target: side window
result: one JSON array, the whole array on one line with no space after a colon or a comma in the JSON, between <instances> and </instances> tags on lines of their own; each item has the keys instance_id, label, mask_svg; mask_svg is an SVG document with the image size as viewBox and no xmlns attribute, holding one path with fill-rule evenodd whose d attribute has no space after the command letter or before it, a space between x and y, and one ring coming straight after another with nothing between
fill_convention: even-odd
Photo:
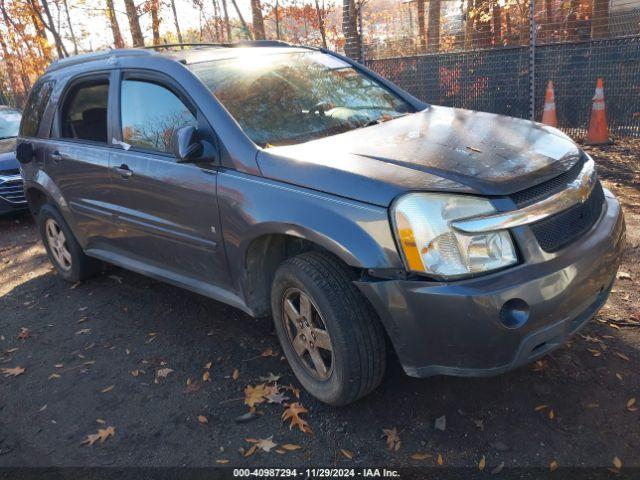
<instances>
[{"instance_id":1,"label":"side window","mask_svg":"<svg viewBox=\"0 0 640 480\"><path fill-rule=\"evenodd\" d=\"M24 137L36 137L38 133L39 128L44 112L49 100L55 82L51 81L47 81L35 85L30 94L25 108L23 113L20 131L20 135Z\"/></svg>"},{"instance_id":2,"label":"side window","mask_svg":"<svg viewBox=\"0 0 640 480\"><path fill-rule=\"evenodd\" d=\"M197 127L196 117L174 93L168 89L155 83L135 80L123 80L121 91L121 120L123 141L135 147L167 153L171 152L170 144L173 131L178 128L189 125Z\"/></svg>"},{"instance_id":3,"label":"side window","mask_svg":"<svg viewBox=\"0 0 640 480\"><path fill-rule=\"evenodd\" d=\"M84 140L104 143L108 143L107 118L109 81L105 79L83 82L72 87L66 96L60 114L61 121L60 130L62 138Z\"/></svg>"}]
</instances>

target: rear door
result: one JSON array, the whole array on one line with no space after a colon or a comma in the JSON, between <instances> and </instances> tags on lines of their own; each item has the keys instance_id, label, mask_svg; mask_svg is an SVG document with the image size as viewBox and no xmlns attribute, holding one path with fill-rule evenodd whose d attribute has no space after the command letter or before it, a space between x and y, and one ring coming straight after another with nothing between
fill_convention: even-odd
<instances>
[{"instance_id":1,"label":"rear door","mask_svg":"<svg viewBox=\"0 0 640 480\"><path fill-rule=\"evenodd\" d=\"M178 283L187 283L199 289L207 289L202 285L193 285L199 282L221 286L227 284L226 262L222 246L216 194L217 166L214 161L196 163L177 163L169 147L173 131L182 126L191 125L197 128L201 136L215 142L213 131L179 85L163 75L146 72L123 71L120 83L119 100L120 113L114 122L114 137L122 146L114 149L110 159L110 173L113 184L112 197L108 200L116 209L121 232L116 244L119 252L138 264L138 269L168 278Z\"/></svg>"},{"instance_id":2,"label":"rear door","mask_svg":"<svg viewBox=\"0 0 640 480\"><path fill-rule=\"evenodd\" d=\"M108 245L108 240L117 234L115 218L106 201L110 194L111 184L108 171L111 148L108 141L110 134L109 122L111 102L112 72L100 72L75 78L68 85L63 92L54 117L50 138L46 143L44 155L45 171L52 179L62 196L61 201L67 205L72 215L68 219L74 232L85 248Z\"/></svg>"}]
</instances>

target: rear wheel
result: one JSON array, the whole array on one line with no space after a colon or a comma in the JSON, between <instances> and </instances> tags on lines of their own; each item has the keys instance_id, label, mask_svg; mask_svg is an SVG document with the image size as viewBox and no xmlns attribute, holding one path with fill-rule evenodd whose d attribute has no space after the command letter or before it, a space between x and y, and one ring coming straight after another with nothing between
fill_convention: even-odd
<instances>
[{"instance_id":1,"label":"rear wheel","mask_svg":"<svg viewBox=\"0 0 640 480\"><path fill-rule=\"evenodd\" d=\"M384 333L375 312L353 283L354 275L349 268L332 255L318 252L309 252L287 260L277 270L272 287L272 305L275 327L285 354L295 375L309 393L323 402L334 405L348 404L369 393L379 384L384 374L386 358Z\"/></svg>"},{"instance_id":2,"label":"rear wheel","mask_svg":"<svg viewBox=\"0 0 640 480\"><path fill-rule=\"evenodd\" d=\"M42 239L49 258L59 275L69 282L76 282L84 280L98 273L103 265L100 261L86 256L70 229L58 211L50 205L44 205L38 213L37 220Z\"/></svg>"}]
</instances>

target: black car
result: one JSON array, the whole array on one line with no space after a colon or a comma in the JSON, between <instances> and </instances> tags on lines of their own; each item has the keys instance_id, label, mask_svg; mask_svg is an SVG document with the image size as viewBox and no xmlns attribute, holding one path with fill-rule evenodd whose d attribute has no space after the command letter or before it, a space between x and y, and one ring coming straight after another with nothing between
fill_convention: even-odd
<instances>
[{"instance_id":1,"label":"black car","mask_svg":"<svg viewBox=\"0 0 640 480\"><path fill-rule=\"evenodd\" d=\"M15 157L16 144L16 140L22 115L19 111L5 106L0 106L0 215L17 210L22 210L28 208L24 194L23 183L20 173L19 164Z\"/></svg>"}]
</instances>

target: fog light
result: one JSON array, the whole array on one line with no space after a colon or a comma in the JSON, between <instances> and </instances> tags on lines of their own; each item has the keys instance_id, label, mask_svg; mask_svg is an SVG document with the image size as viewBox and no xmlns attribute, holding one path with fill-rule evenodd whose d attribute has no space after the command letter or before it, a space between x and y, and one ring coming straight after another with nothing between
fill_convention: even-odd
<instances>
[{"instance_id":1,"label":"fog light","mask_svg":"<svg viewBox=\"0 0 640 480\"><path fill-rule=\"evenodd\" d=\"M513 329L518 328L525 324L529 318L530 308L526 301L519 298L515 298L507 301L502 307L500 311L500 319L505 327Z\"/></svg>"}]
</instances>

